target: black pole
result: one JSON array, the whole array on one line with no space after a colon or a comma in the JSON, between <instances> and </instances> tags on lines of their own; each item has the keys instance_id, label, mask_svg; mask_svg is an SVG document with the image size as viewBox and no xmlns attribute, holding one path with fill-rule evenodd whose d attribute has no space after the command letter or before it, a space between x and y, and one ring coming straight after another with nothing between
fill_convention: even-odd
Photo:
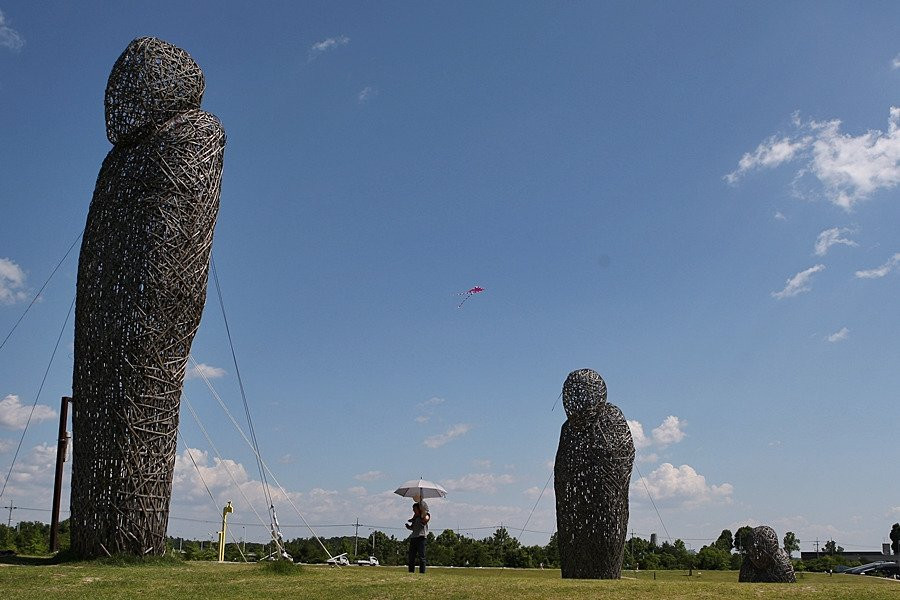
<instances>
[{"instance_id":1,"label":"black pole","mask_svg":"<svg viewBox=\"0 0 900 600\"><path fill-rule=\"evenodd\" d=\"M65 396L61 399L59 432L55 476L52 510L50 532L50 552L57 551L59 546L58 533L63 468L66 457L68 442L67 421L68 423L68 405L73 399Z\"/></svg>"}]
</instances>

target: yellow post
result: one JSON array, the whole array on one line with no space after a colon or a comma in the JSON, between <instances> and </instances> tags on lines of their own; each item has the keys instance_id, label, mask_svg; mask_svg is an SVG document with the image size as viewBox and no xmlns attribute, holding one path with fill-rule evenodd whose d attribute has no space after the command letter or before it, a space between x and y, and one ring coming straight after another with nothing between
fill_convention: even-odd
<instances>
[{"instance_id":1,"label":"yellow post","mask_svg":"<svg viewBox=\"0 0 900 600\"><path fill-rule=\"evenodd\" d=\"M222 528L219 534L218 562L223 564L224 560L225 545L227 526L227 515L233 512L232 502L229 500L223 510L222 524Z\"/></svg>"}]
</instances>

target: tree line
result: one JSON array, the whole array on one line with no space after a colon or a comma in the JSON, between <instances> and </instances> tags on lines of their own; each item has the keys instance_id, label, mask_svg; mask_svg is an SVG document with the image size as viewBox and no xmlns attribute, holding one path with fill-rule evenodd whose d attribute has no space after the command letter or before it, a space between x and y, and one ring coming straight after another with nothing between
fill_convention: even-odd
<instances>
[{"instance_id":1,"label":"tree line","mask_svg":"<svg viewBox=\"0 0 900 600\"><path fill-rule=\"evenodd\" d=\"M553 534L546 545L523 545L502 525L491 535L480 539L466 536L448 528L437 535L429 532L427 540L427 558L430 565L466 567L559 568L557 533ZM714 542L693 551L680 539L659 544L637 537L627 540L624 549L624 568L628 570L664 570L668 569L739 570L747 548L751 526L743 526L733 533L728 528L722 531ZM341 536L321 539L331 555L346 553L350 561L375 555L381 565L402 565L406 563L408 540L376 530L367 537ZM13 527L0 524L0 551L37 556L49 554L49 525L36 521L24 521ZM828 571L840 565L853 566L860 564L841 555L844 549L832 539L824 544L820 558L807 561L792 558L796 571ZM170 537L167 544L169 553L187 560L216 560L218 556L217 542ZM285 542L285 548L298 563L324 563L329 557L316 538L296 538ZM272 543L241 542L226 544L225 561L259 560L275 551ZM782 546L789 556L800 549L799 541L793 532L786 532ZM58 535L61 551L69 547L69 528L67 520L60 523ZM891 532L894 552L900 551L900 525L895 524Z\"/></svg>"}]
</instances>

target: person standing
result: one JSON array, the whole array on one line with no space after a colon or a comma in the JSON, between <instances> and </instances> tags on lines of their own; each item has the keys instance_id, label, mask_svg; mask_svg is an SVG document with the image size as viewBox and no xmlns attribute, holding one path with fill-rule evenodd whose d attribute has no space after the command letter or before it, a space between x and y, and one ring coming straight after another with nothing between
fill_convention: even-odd
<instances>
[{"instance_id":1,"label":"person standing","mask_svg":"<svg viewBox=\"0 0 900 600\"><path fill-rule=\"evenodd\" d=\"M415 566L417 557L420 565L420 573L425 573L426 567L426 539L428 532L428 523L430 520L430 514L427 503L423 501L418 501L413 504L413 516L411 520L406 523L405 527L411 531L409 538L408 565L408 569L410 573L415 572Z\"/></svg>"}]
</instances>

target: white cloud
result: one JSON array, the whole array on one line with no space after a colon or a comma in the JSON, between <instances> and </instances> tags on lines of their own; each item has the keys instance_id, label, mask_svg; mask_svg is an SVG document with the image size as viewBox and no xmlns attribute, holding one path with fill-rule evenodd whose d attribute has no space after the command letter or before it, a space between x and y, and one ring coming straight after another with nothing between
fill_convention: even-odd
<instances>
[{"instance_id":1,"label":"white cloud","mask_svg":"<svg viewBox=\"0 0 900 600\"><path fill-rule=\"evenodd\" d=\"M804 123L795 117L796 134L782 137L773 136L761 143L754 152L744 154L735 170L724 177L728 183L735 184L749 171L762 168L773 168L792 161L801 161L802 165L797 172L798 179L808 174L816 178L830 201L848 211L878 190L890 189L900 183L900 108L890 107L887 131L874 130L855 136L841 132L841 121L837 119L823 122L811 121Z\"/></svg>"},{"instance_id":2,"label":"white cloud","mask_svg":"<svg viewBox=\"0 0 900 600\"><path fill-rule=\"evenodd\" d=\"M848 228L831 228L821 232L818 236L815 244L814 251L817 256L825 256L829 248L834 245L839 244L845 245L853 247L857 247L858 243L850 239L841 237L842 235L854 232Z\"/></svg>"},{"instance_id":3,"label":"white cloud","mask_svg":"<svg viewBox=\"0 0 900 600\"><path fill-rule=\"evenodd\" d=\"M663 421L661 425L653 429L651 433L654 441L659 447L663 448L669 445L680 442L684 439L685 434L681 428L684 424L678 417L670 415Z\"/></svg>"},{"instance_id":4,"label":"white cloud","mask_svg":"<svg viewBox=\"0 0 900 600\"><path fill-rule=\"evenodd\" d=\"M670 415L664 419L662 423L651 431L650 437L645 434L642 424L636 420L626 420L632 435L635 448L641 450L654 446L661 449L684 440L685 434L682 427L686 424L676 416ZM656 460L657 454L649 454L640 458L641 462L647 462L651 459Z\"/></svg>"},{"instance_id":5,"label":"white cloud","mask_svg":"<svg viewBox=\"0 0 900 600\"><path fill-rule=\"evenodd\" d=\"M206 486L216 497L220 491L229 489L234 490L235 483L250 497L264 498L261 487L258 482L251 481L243 465L233 460L213 457L210 465L210 455L205 451L193 448L188 448L176 456L173 484L173 494L177 493L193 500L207 497ZM252 493L252 487L258 487L257 494Z\"/></svg>"},{"instance_id":6,"label":"white cloud","mask_svg":"<svg viewBox=\"0 0 900 600\"><path fill-rule=\"evenodd\" d=\"M29 415L32 422L39 422L55 418L58 414L51 407L44 405L35 405L32 413L32 407L23 405L17 395L8 395L0 401L0 427L17 430L24 429L29 420Z\"/></svg>"},{"instance_id":7,"label":"white cloud","mask_svg":"<svg viewBox=\"0 0 900 600\"><path fill-rule=\"evenodd\" d=\"M688 507L717 502L730 503L732 498L733 486L727 482L720 485L709 485L704 476L696 472L694 468L686 464L676 467L669 463L663 463L646 477L643 483L638 479L633 482L631 488L631 494L633 498L639 498L646 495L645 483L655 501L673 503Z\"/></svg>"},{"instance_id":8,"label":"white cloud","mask_svg":"<svg viewBox=\"0 0 900 600\"><path fill-rule=\"evenodd\" d=\"M358 474L354 476L355 479L360 481L369 482L381 479L386 475L381 471L375 470L371 470L364 473Z\"/></svg>"},{"instance_id":9,"label":"white cloud","mask_svg":"<svg viewBox=\"0 0 900 600\"><path fill-rule=\"evenodd\" d=\"M417 408L424 410L429 409L444 403L446 399L438 397L432 397L427 400L418 404Z\"/></svg>"},{"instance_id":10,"label":"white cloud","mask_svg":"<svg viewBox=\"0 0 900 600\"><path fill-rule=\"evenodd\" d=\"M522 491L524 496L533 500L540 498L544 501L552 502L555 497L555 489L553 485L549 485L545 488L537 486L530 487ZM543 490L543 496L541 494Z\"/></svg>"},{"instance_id":11,"label":"white cloud","mask_svg":"<svg viewBox=\"0 0 900 600\"><path fill-rule=\"evenodd\" d=\"M377 90L369 86L368 86L359 92L358 97L358 103L363 104L367 102L370 98L378 94Z\"/></svg>"},{"instance_id":12,"label":"white cloud","mask_svg":"<svg viewBox=\"0 0 900 600\"><path fill-rule=\"evenodd\" d=\"M776 211L774 215L774 219L783 221L787 220L787 218L784 214L779 211Z\"/></svg>"},{"instance_id":13,"label":"white cloud","mask_svg":"<svg viewBox=\"0 0 900 600\"><path fill-rule=\"evenodd\" d=\"M744 154L740 160L737 169L724 177L729 184L736 184L745 173L756 168L773 168L790 161L794 159L798 152L802 151L808 142L807 140L794 141L789 137L778 138L774 135L760 144L754 152Z\"/></svg>"},{"instance_id":14,"label":"white cloud","mask_svg":"<svg viewBox=\"0 0 900 600\"><path fill-rule=\"evenodd\" d=\"M507 474L497 475L489 473L475 473L465 475L458 479L447 479L443 480L442 484L448 491L463 492L475 492L493 494L498 491L499 486L513 483L515 480L512 475Z\"/></svg>"},{"instance_id":15,"label":"white cloud","mask_svg":"<svg viewBox=\"0 0 900 600\"><path fill-rule=\"evenodd\" d=\"M417 404L416 409L420 414L414 418L415 422L422 424L428 422L433 415L437 407L444 403L446 399L435 396Z\"/></svg>"},{"instance_id":16,"label":"white cloud","mask_svg":"<svg viewBox=\"0 0 900 600\"><path fill-rule=\"evenodd\" d=\"M4 14L0 10L0 47L5 47L15 51L20 50L25 44L25 40L19 32L11 28L7 22Z\"/></svg>"},{"instance_id":17,"label":"white cloud","mask_svg":"<svg viewBox=\"0 0 900 600\"><path fill-rule=\"evenodd\" d=\"M831 343L835 343L847 339L850 330L846 327L842 327L840 330L827 336L827 341Z\"/></svg>"},{"instance_id":18,"label":"white cloud","mask_svg":"<svg viewBox=\"0 0 900 600\"><path fill-rule=\"evenodd\" d=\"M192 450L193 456L215 500L211 501L186 451L177 455L169 530L175 535L208 536L217 529L223 504L230 499L234 502L235 519L247 523L246 527L230 528L237 536L256 541L265 541L268 536L267 504L260 482L249 478L243 465L231 459L219 460L200 450ZM360 485L337 491L316 486L306 491L287 491L286 495L273 484L271 489L282 529L286 538L310 535L291 503L301 511L309 523L329 524L350 523L357 517L369 527L398 527L411 516L411 499L399 497L390 490L371 493ZM503 522L514 535L529 516L533 502L522 502L515 505L462 503L449 499L429 499L435 534L446 528L461 526L460 532L472 536L490 535L493 531L464 528L494 527ZM514 482L512 475L473 474L449 482L445 480L441 482L445 487L466 488L499 488ZM552 485L548 487L529 523L529 530L552 531L555 527L555 509ZM226 467L231 469L242 491L260 516L259 520L235 487L227 473ZM344 529L316 530L321 535L353 534L353 527L349 525ZM546 536L536 542L546 544ZM536 498L531 492L525 491L526 496ZM40 481L52 481L45 475Z\"/></svg>"},{"instance_id":19,"label":"white cloud","mask_svg":"<svg viewBox=\"0 0 900 600\"><path fill-rule=\"evenodd\" d=\"M900 54L897 54L892 60L892 69L896 69L900 68Z\"/></svg>"},{"instance_id":20,"label":"white cloud","mask_svg":"<svg viewBox=\"0 0 900 600\"><path fill-rule=\"evenodd\" d=\"M641 454L637 456L638 462L643 463L653 463L658 462L659 458L658 454L654 453L647 454Z\"/></svg>"},{"instance_id":21,"label":"white cloud","mask_svg":"<svg viewBox=\"0 0 900 600\"><path fill-rule=\"evenodd\" d=\"M855 271L855 277L858 278L871 279L884 277L896 268L900 263L900 253L896 253L885 263L875 269Z\"/></svg>"},{"instance_id":22,"label":"white cloud","mask_svg":"<svg viewBox=\"0 0 900 600\"><path fill-rule=\"evenodd\" d=\"M652 440L645 435L642 424L636 420L627 420L627 425L629 426L635 448L639 450L648 447L652 444Z\"/></svg>"},{"instance_id":23,"label":"white cloud","mask_svg":"<svg viewBox=\"0 0 900 600\"><path fill-rule=\"evenodd\" d=\"M342 35L340 36L326 39L318 42L312 45L309 51L309 61L313 60L322 53L335 49L335 48L349 44L350 38L346 36Z\"/></svg>"},{"instance_id":24,"label":"white cloud","mask_svg":"<svg viewBox=\"0 0 900 600\"><path fill-rule=\"evenodd\" d=\"M4 453L12 449L14 445L13 441L8 439L0 439L0 453Z\"/></svg>"},{"instance_id":25,"label":"white cloud","mask_svg":"<svg viewBox=\"0 0 900 600\"><path fill-rule=\"evenodd\" d=\"M278 458L278 464L293 464L296 460L291 453L286 453Z\"/></svg>"},{"instance_id":26,"label":"white cloud","mask_svg":"<svg viewBox=\"0 0 900 600\"><path fill-rule=\"evenodd\" d=\"M29 496L35 498L48 497L53 487L53 473L56 468L56 444L39 444L32 448L30 452L19 460L9 477L10 486L6 490L7 494L18 497Z\"/></svg>"},{"instance_id":27,"label":"white cloud","mask_svg":"<svg viewBox=\"0 0 900 600\"><path fill-rule=\"evenodd\" d=\"M424 445L430 448L437 448L442 446L450 441L467 433L473 426L469 424L462 423L451 426L445 433L427 437L423 442Z\"/></svg>"},{"instance_id":28,"label":"white cloud","mask_svg":"<svg viewBox=\"0 0 900 600\"><path fill-rule=\"evenodd\" d=\"M14 499L19 508L27 506L35 507L48 506L48 498L52 497L53 483L57 449L56 443L42 443L33 447L26 453L21 454L9 478L9 482L5 489L5 498ZM62 506L68 509L68 495L70 488L70 469L65 469L63 473L62 498ZM47 518L36 514L29 518L27 509L23 509L24 513L16 512L13 516L26 520ZM7 473L5 468L0 475L0 488ZM68 456L71 456L71 439Z\"/></svg>"},{"instance_id":29,"label":"white cloud","mask_svg":"<svg viewBox=\"0 0 900 600\"><path fill-rule=\"evenodd\" d=\"M490 469L492 465L492 461L487 459L473 459L472 464L481 469Z\"/></svg>"},{"instance_id":30,"label":"white cloud","mask_svg":"<svg viewBox=\"0 0 900 600\"><path fill-rule=\"evenodd\" d=\"M0 303L11 304L19 301L23 301L28 297L25 289L26 274L13 260L6 258L0 258Z\"/></svg>"},{"instance_id":31,"label":"white cloud","mask_svg":"<svg viewBox=\"0 0 900 600\"><path fill-rule=\"evenodd\" d=\"M815 273L825 270L825 266L821 264L816 265L798 273L787 280L785 288L778 292L772 292L771 294L774 298L779 299L796 296L801 293L811 291L810 280Z\"/></svg>"},{"instance_id":32,"label":"white cloud","mask_svg":"<svg viewBox=\"0 0 900 600\"><path fill-rule=\"evenodd\" d=\"M202 363L197 363L187 369L185 377L187 380L200 378L211 379L219 378L224 376L227 372L222 368L213 366Z\"/></svg>"}]
</instances>

